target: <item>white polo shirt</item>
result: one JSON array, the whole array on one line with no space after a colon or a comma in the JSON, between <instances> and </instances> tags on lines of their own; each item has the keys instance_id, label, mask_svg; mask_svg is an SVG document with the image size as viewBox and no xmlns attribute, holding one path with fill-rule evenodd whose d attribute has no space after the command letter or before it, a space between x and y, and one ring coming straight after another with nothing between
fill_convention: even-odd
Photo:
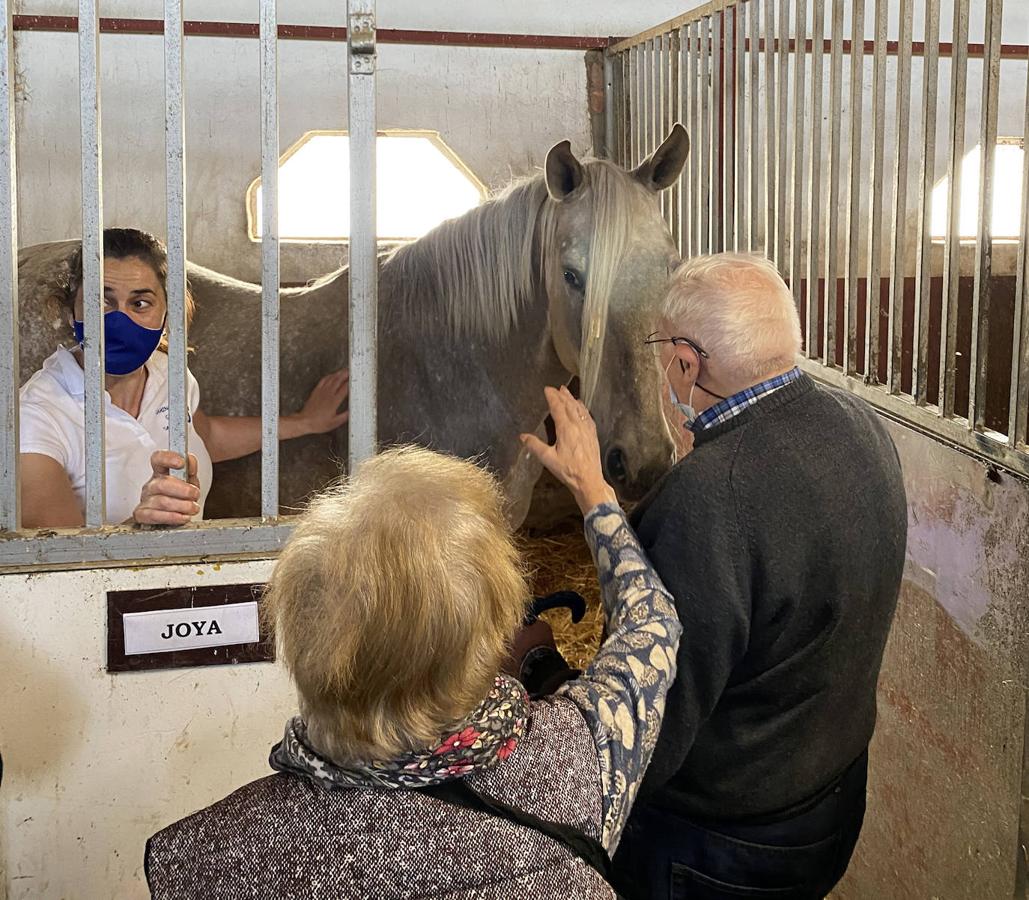
<instances>
[{"instance_id":1,"label":"white polo shirt","mask_svg":"<svg viewBox=\"0 0 1029 900\"><path fill-rule=\"evenodd\" d=\"M81 508L85 508L85 474L84 373L73 354L62 346L42 366L20 390L20 452L44 454L58 461L67 473ZM149 457L156 450L168 448L167 355L157 350L145 365L148 374L137 419L115 405L106 391L106 522L116 525L129 519L140 500L141 487L153 475ZM199 387L193 375L187 370L187 389L190 420L188 428L189 451L196 456L201 493L199 518L203 517L203 506L212 481L212 462L204 444L193 428L192 417L199 404Z\"/></svg>"}]
</instances>

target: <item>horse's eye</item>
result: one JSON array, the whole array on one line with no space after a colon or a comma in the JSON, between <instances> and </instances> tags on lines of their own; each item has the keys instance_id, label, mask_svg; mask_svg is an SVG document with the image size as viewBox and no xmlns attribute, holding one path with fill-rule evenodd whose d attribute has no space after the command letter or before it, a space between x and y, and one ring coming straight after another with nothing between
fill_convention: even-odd
<instances>
[{"instance_id":1,"label":"horse's eye","mask_svg":"<svg viewBox=\"0 0 1029 900\"><path fill-rule=\"evenodd\" d=\"M582 282L580 276L574 271L569 269L565 269L563 275L565 282L575 290L582 290L583 288Z\"/></svg>"}]
</instances>

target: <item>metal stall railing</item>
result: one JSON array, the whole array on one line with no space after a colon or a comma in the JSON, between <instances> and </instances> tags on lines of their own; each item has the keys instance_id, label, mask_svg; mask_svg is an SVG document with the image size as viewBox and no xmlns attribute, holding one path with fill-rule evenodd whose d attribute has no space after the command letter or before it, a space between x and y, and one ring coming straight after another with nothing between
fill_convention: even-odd
<instances>
[{"instance_id":1,"label":"metal stall railing","mask_svg":"<svg viewBox=\"0 0 1029 900\"><path fill-rule=\"evenodd\" d=\"M1025 68L1029 46L1000 42L1005 0L987 0L974 6L976 31L982 28L983 43L969 44L970 1L955 0L951 41L940 41L940 0L925 0L923 40L915 42L914 0L851 0L848 10L842 0L717 0L609 47L609 107L615 116L609 145L627 168L640 164L668 126L667 107L689 130L693 148L681 188L662 209L684 256L734 249L761 252L774 261L792 288L806 341L801 365L815 376L863 396L886 414L1029 478L1029 277L1026 263L1029 154L1025 155L1018 235L999 242L991 229L1000 100L1029 94ZM977 234L961 234L962 169L966 153L980 142ZM943 236L932 235L931 199L940 177L948 178L946 224ZM1024 149L1029 122L1029 99L1013 125ZM965 131L971 91L980 111L978 129ZM949 156L937 160L936 143L945 128ZM941 58L949 58L949 85L941 85ZM671 85L665 106L652 85ZM913 72L922 79L915 97Z\"/></svg>"},{"instance_id":2,"label":"metal stall railing","mask_svg":"<svg viewBox=\"0 0 1029 900\"><path fill-rule=\"evenodd\" d=\"M80 0L77 20L80 86L86 462L86 530L20 534L18 467L18 405L17 182L15 160L12 1L0 0L0 234L0 344L9 356L0 381L0 547L0 567L94 563L165 557L264 554L280 549L290 526L278 519L279 303L280 286L277 223L278 129L277 125L277 0L260 0L261 115L263 198L262 296L262 515L267 525L254 521L204 523L171 530L105 527L104 312L103 267L102 150L99 79L101 23L98 0ZM350 351L352 376L350 406L351 466L375 451L375 314L377 274L375 220L375 0L349 0L349 92L352 203ZM168 363L169 448L184 458L188 452L186 342L186 186L182 0L165 0L164 34L166 109Z\"/></svg>"}]
</instances>

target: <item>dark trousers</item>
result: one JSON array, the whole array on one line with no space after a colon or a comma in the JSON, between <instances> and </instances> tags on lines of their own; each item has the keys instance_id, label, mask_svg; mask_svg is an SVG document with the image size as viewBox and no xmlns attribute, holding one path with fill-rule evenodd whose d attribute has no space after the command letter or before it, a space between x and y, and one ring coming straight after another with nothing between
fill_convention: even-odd
<instances>
[{"instance_id":1,"label":"dark trousers","mask_svg":"<svg viewBox=\"0 0 1029 900\"><path fill-rule=\"evenodd\" d=\"M619 884L632 886L632 900L729 900L733 898L764 898L770 900L822 900L846 872L864 817L867 767L867 751L848 769L834 787L809 808L780 821L758 824L696 822L650 803L636 806L614 860Z\"/></svg>"}]
</instances>

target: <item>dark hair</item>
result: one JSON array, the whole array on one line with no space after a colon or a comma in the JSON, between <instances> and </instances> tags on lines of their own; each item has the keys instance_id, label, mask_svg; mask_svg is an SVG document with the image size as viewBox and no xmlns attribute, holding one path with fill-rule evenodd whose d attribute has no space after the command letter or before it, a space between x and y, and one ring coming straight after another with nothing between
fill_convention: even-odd
<instances>
[{"instance_id":1,"label":"dark hair","mask_svg":"<svg viewBox=\"0 0 1029 900\"><path fill-rule=\"evenodd\" d=\"M133 228L106 228L103 233L104 259L138 259L148 265L157 277L166 298L168 268L166 247L154 234ZM82 283L82 251L80 243L68 261L69 270L68 287L62 303L69 311L73 310L75 297ZM186 295L186 317L188 322L192 319L194 303L192 295L187 284Z\"/></svg>"}]
</instances>

